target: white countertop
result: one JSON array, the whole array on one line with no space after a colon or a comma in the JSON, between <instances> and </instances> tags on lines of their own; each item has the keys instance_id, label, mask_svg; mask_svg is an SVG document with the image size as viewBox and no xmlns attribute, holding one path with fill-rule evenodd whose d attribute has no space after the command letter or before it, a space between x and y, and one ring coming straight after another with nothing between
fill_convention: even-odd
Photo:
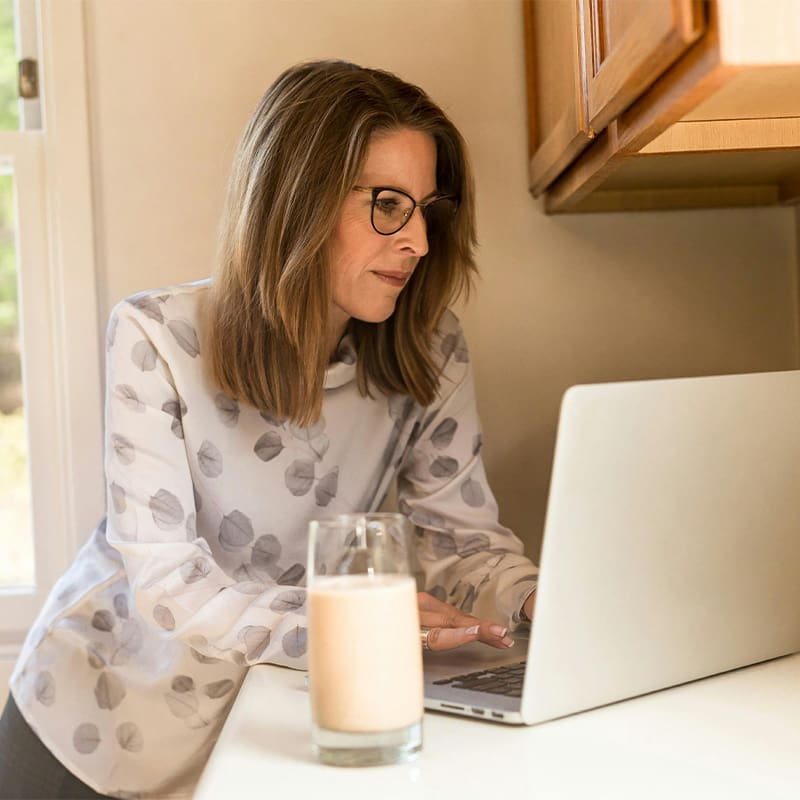
<instances>
[{"instance_id":1,"label":"white countertop","mask_svg":"<svg viewBox=\"0 0 800 800\"><path fill-rule=\"evenodd\" d=\"M338 768L319 765L311 755L309 700L303 673L270 665L251 668L194 796L196 800L228 798L348 798L459 800L504 794L539 800L554 798L635 798L639 800L710 798L761 800L800 798L800 655L794 655L536 726L512 726L431 712L424 714L424 751L414 763L370 768Z\"/></svg>"}]
</instances>

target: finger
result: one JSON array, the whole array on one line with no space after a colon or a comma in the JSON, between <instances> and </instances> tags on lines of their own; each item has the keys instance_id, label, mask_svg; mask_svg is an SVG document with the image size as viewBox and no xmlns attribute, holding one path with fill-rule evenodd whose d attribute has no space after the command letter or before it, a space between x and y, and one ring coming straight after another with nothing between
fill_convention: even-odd
<instances>
[{"instance_id":1,"label":"finger","mask_svg":"<svg viewBox=\"0 0 800 800\"><path fill-rule=\"evenodd\" d=\"M427 640L429 650L436 651L451 650L478 640L479 636L479 625L474 625L466 628L446 628L434 627L429 630Z\"/></svg>"},{"instance_id":2,"label":"finger","mask_svg":"<svg viewBox=\"0 0 800 800\"><path fill-rule=\"evenodd\" d=\"M428 634L428 650L450 650L476 641L480 641L497 649L506 650L514 645L514 640L507 635L507 629L502 626L492 623L485 623L462 627L447 628L437 627L430 628Z\"/></svg>"},{"instance_id":3,"label":"finger","mask_svg":"<svg viewBox=\"0 0 800 800\"><path fill-rule=\"evenodd\" d=\"M514 641L508 634L508 628L497 623L485 622L480 625L479 634L479 640L491 646L501 649L508 649L514 645Z\"/></svg>"},{"instance_id":4,"label":"finger","mask_svg":"<svg viewBox=\"0 0 800 800\"><path fill-rule=\"evenodd\" d=\"M482 641L499 649L506 649L514 645L513 639L509 638L507 628L503 626L465 613L425 592L419 592L418 597L418 606L421 625L432 629L436 628L449 629L465 629L478 626L478 640ZM466 643L475 639L469 639L461 643ZM459 643L452 646L460 646Z\"/></svg>"},{"instance_id":5,"label":"finger","mask_svg":"<svg viewBox=\"0 0 800 800\"><path fill-rule=\"evenodd\" d=\"M462 613L449 606L445 611L441 612L437 611L420 611L420 624L429 627L457 628L464 627L469 627L476 624L480 624L484 621L471 615Z\"/></svg>"}]
</instances>

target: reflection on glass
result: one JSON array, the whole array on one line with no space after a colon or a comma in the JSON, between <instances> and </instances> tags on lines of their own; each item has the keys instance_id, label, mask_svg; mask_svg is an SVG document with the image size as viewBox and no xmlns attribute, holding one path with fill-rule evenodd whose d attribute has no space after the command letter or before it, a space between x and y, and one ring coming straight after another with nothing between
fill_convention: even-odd
<instances>
[{"instance_id":1,"label":"reflection on glass","mask_svg":"<svg viewBox=\"0 0 800 800\"><path fill-rule=\"evenodd\" d=\"M14 0L0 0L0 130L19 130L19 118L17 88L17 62L14 20Z\"/></svg>"},{"instance_id":2,"label":"reflection on glass","mask_svg":"<svg viewBox=\"0 0 800 800\"><path fill-rule=\"evenodd\" d=\"M14 195L13 176L6 170L0 176L0 587L32 585L34 581L34 566L31 518L31 497L28 466L28 451L22 392L17 281L17 265L14 230Z\"/></svg>"}]
</instances>

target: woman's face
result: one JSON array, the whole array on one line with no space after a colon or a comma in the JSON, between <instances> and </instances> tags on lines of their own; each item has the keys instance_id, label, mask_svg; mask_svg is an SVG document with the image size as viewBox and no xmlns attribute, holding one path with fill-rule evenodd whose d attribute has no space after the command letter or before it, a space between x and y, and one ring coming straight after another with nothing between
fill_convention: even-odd
<instances>
[{"instance_id":1,"label":"woman's face","mask_svg":"<svg viewBox=\"0 0 800 800\"><path fill-rule=\"evenodd\" d=\"M420 208L415 209L408 223L397 233L387 236L378 234L371 225L371 194L353 190L345 201L333 240L331 272L332 292L331 329L336 343L343 333L348 320L352 317L367 322L383 322L393 313L397 299L413 272L419 260L428 250L426 227ZM359 187L387 187L400 189L420 202L436 194L436 145L429 134L405 128L375 137L369 143L362 169L356 182Z\"/></svg>"}]
</instances>

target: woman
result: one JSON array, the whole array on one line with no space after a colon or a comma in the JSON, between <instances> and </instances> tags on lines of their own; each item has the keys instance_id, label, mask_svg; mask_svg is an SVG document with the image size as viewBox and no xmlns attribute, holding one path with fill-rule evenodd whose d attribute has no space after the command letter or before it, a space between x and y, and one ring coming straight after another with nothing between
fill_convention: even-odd
<instances>
[{"instance_id":1,"label":"woman","mask_svg":"<svg viewBox=\"0 0 800 800\"><path fill-rule=\"evenodd\" d=\"M245 130L232 173L216 280L138 294L114 308L108 330L106 438L108 515L55 587L26 643L11 681L12 693L0 732L0 797L161 796L191 792L249 665L266 662L304 668L306 647L304 571L307 521L325 514L377 509L396 477L401 510L416 524L419 562L427 591L418 597L424 645L441 650L478 640L500 648L512 645L506 629L530 618L537 572L510 531L500 526L480 458L481 440L467 349L457 320L446 308L469 284L473 269L474 219L472 182L461 136L423 92L390 74L340 62L317 62L289 69L269 88Z\"/></svg>"}]
</instances>

